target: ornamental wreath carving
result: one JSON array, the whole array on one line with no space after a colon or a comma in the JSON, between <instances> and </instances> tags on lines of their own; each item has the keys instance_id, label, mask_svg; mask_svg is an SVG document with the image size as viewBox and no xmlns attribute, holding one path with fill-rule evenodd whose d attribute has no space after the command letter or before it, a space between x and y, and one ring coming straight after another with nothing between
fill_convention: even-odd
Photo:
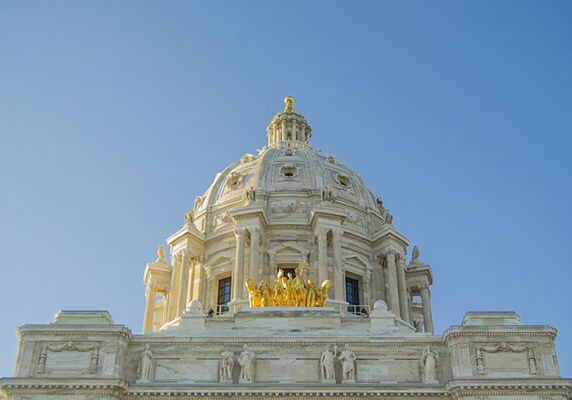
<instances>
[{"instance_id":1,"label":"ornamental wreath carving","mask_svg":"<svg viewBox=\"0 0 572 400\"><path fill-rule=\"evenodd\" d=\"M478 374L482 375L486 374L485 364L484 362L483 353L512 352L520 353L525 352L527 353L528 367L529 372L532 376L537 374L537 365L534 350L530 346L522 344L511 344L503 342L499 344L483 346L478 347L475 352L476 364Z\"/></svg>"}]
</instances>

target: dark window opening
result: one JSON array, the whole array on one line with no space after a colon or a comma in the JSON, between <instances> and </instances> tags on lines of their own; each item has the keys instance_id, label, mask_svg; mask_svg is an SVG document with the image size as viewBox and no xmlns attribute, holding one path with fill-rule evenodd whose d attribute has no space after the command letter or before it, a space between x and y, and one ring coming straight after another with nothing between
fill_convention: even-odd
<instances>
[{"instance_id":1,"label":"dark window opening","mask_svg":"<svg viewBox=\"0 0 572 400\"><path fill-rule=\"evenodd\" d=\"M284 271L284 276L287 277L288 277L288 274L291 274L291 276L293 279L296 275L295 270L295 268L278 268L281 269Z\"/></svg>"},{"instance_id":2,"label":"dark window opening","mask_svg":"<svg viewBox=\"0 0 572 400\"><path fill-rule=\"evenodd\" d=\"M217 309L217 315L220 314L225 313L229 311L228 304L230 300L231 294L231 277L226 278L218 280L218 286Z\"/></svg>"},{"instance_id":3,"label":"dark window opening","mask_svg":"<svg viewBox=\"0 0 572 400\"><path fill-rule=\"evenodd\" d=\"M348 303L348 311L355 314L360 314L362 310L358 303L360 303L359 298L359 284L358 280L350 278L351 277L346 277L346 299Z\"/></svg>"}]
</instances>

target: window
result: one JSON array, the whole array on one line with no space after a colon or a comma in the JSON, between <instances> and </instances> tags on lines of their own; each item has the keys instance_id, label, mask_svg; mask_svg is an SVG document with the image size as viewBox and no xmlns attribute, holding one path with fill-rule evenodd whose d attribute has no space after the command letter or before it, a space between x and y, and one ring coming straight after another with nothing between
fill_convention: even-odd
<instances>
[{"instance_id":1,"label":"window","mask_svg":"<svg viewBox=\"0 0 572 400\"><path fill-rule=\"evenodd\" d=\"M350 178L346 175L342 174L338 174L337 179L337 180L340 185L344 187L348 187L350 184Z\"/></svg>"},{"instance_id":2,"label":"window","mask_svg":"<svg viewBox=\"0 0 572 400\"><path fill-rule=\"evenodd\" d=\"M294 166L283 166L280 171L283 176L288 177L293 177L297 175L297 168Z\"/></svg>"},{"instance_id":3,"label":"window","mask_svg":"<svg viewBox=\"0 0 572 400\"><path fill-rule=\"evenodd\" d=\"M287 278L290 273L293 279L296 276L295 269L296 268L278 268L283 270L285 278L286 276Z\"/></svg>"},{"instance_id":4,"label":"window","mask_svg":"<svg viewBox=\"0 0 572 400\"><path fill-rule=\"evenodd\" d=\"M348 303L348 311L355 314L360 314L361 310L359 306L359 284L358 280L350 278L351 277L346 277L346 299Z\"/></svg>"},{"instance_id":5,"label":"window","mask_svg":"<svg viewBox=\"0 0 572 400\"><path fill-rule=\"evenodd\" d=\"M228 304L230 300L231 292L231 277L227 277L219 280L218 283L218 287L217 310L217 315L220 314L225 313L229 311Z\"/></svg>"}]
</instances>

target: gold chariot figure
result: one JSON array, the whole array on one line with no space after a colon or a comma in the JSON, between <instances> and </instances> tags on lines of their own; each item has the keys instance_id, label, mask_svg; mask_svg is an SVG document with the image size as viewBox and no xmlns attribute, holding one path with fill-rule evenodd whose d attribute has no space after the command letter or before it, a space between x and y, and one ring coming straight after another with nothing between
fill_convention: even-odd
<instances>
[{"instance_id":1,"label":"gold chariot figure","mask_svg":"<svg viewBox=\"0 0 572 400\"><path fill-rule=\"evenodd\" d=\"M334 284L329 280L324 280L319 287L309 279L306 281L304 277L304 271L309 270L311 266L306 262L302 262L296 267L294 276L290 273L285 275L284 271L280 268L273 282L267 282L263 279L258 285L251 278L244 281L249 293L249 302L251 308L276 306L281 307L285 306L294 307L321 307L325 306L328 291Z\"/></svg>"}]
</instances>

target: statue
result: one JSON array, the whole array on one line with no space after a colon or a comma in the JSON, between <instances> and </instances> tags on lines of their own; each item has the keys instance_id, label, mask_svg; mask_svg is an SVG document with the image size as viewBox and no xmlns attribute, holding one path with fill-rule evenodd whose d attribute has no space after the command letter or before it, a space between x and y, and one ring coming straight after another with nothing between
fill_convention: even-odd
<instances>
[{"instance_id":1,"label":"statue","mask_svg":"<svg viewBox=\"0 0 572 400\"><path fill-rule=\"evenodd\" d=\"M194 214L193 210L189 210L185 213L184 218L185 216L185 224L188 225L193 224Z\"/></svg>"},{"instance_id":2,"label":"statue","mask_svg":"<svg viewBox=\"0 0 572 400\"><path fill-rule=\"evenodd\" d=\"M309 280L308 280L306 285L305 304L306 307L314 307L316 306L317 296L317 290L313 281Z\"/></svg>"},{"instance_id":3,"label":"statue","mask_svg":"<svg viewBox=\"0 0 572 400\"><path fill-rule=\"evenodd\" d=\"M264 307L268 307L272 306L272 290L269 284L267 284L266 280L262 280L261 283L260 287L261 295L261 306Z\"/></svg>"},{"instance_id":4,"label":"statue","mask_svg":"<svg viewBox=\"0 0 572 400\"><path fill-rule=\"evenodd\" d=\"M195 210L200 207L203 201L203 198L200 196L198 196L195 198L194 205L193 209Z\"/></svg>"},{"instance_id":5,"label":"statue","mask_svg":"<svg viewBox=\"0 0 572 400\"><path fill-rule=\"evenodd\" d=\"M250 201L255 201L256 197L256 193L254 188L252 186L250 189L246 190L245 195L247 200Z\"/></svg>"},{"instance_id":6,"label":"statue","mask_svg":"<svg viewBox=\"0 0 572 400\"><path fill-rule=\"evenodd\" d=\"M285 275L284 270L280 268L273 282L267 282L263 280L257 285L251 278L244 281L249 294L249 302L251 308L262 307L281 307L285 306L294 307L321 307L325 306L328 291L333 287L333 283L328 280L323 281L320 287L317 289L315 283L310 280L305 281L304 275L304 271L310 269L309 265L305 260L296 267L295 274L289 273Z\"/></svg>"},{"instance_id":7,"label":"statue","mask_svg":"<svg viewBox=\"0 0 572 400\"><path fill-rule=\"evenodd\" d=\"M260 289L257 289L253 279L249 279L245 281L245 286L246 286L249 293L249 303L251 308L258 307L260 307L262 302L262 293Z\"/></svg>"},{"instance_id":8,"label":"statue","mask_svg":"<svg viewBox=\"0 0 572 400\"><path fill-rule=\"evenodd\" d=\"M327 294L329 290L333 287L333 282L329 280L324 280L326 281L323 281L320 287L316 290L317 294L316 307L324 307L326 303L327 299Z\"/></svg>"},{"instance_id":9,"label":"statue","mask_svg":"<svg viewBox=\"0 0 572 400\"><path fill-rule=\"evenodd\" d=\"M139 382L150 382L153 377L153 355L151 350L149 344L147 344L145 350L143 351L141 359L138 368L138 372Z\"/></svg>"},{"instance_id":10,"label":"statue","mask_svg":"<svg viewBox=\"0 0 572 400\"><path fill-rule=\"evenodd\" d=\"M349 349L349 345L347 343L344 347L344 349L339 356L339 360L342 361L342 383L355 383L355 363L356 357L354 353Z\"/></svg>"},{"instance_id":11,"label":"statue","mask_svg":"<svg viewBox=\"0 0 572 400\"><path fill-rule=\"evenodd\" d=\"M223 351L221 355L220 374L219 379L220 383L233 383L233 372L235 359L234 358L234 354L230 351Z\"/></svg>"},{"instance_id":12,"label":"statue","mask_svg":"<svg viewBox=\"0 0 572 400\"><path fill-rule=\"evenodd\" d=\"M387 210L385 210L384 217L385 223L392 224L393 224L393 215Z\"/></svg>"},{"instance_id":13,"label":"statue","mask_svg":"<svg viewBox=\"0 0 572 400\"><path fill-rule=\"evenodd\" d=\"M166 262L166 258L165 249L163 245L161 244L158 249L157 251L158 259L155 261L162 261Z\"/></svg>"},{"instance_id":14,"label":"statue","mask_svg":"<svg viewBox=\"0 0 572 400\"><path fill-rule=\"evenodd\" d=\"M429 346L427 346L423 352L422 356L420 361L423 368L423 383L438 383L436 375L436 364L438 357L438 353Z\"/></svg>"},{"instance_id":15,"label":"statue","mask_svg":"<svg viewBox=\"0 0 572 400\"><path fill-rule=\"evenodd\" d=\"M410 262L410 264L420 264L419 258L420 254L420 252L419 247L415 245L413 248L412 253L412 258Z\"/></svg>"},{"instance_id":16,"label":"statue","mask_svg":"<svg viewBox=\"0 0 572 400\"><path fill-rule=\"evenodd\" d=\"M322 352L320 360L322 378L323 382L330 383L335 383L335 357L337 352L337 348L335 345L333 346L330 345Z\"/></svg>"},{"instance_id":17,"label":"statue","mask_svg":"<svg viewBox=\"0 0 572 400\"><path fill-rule=\"evenodd\" d=\"M254 379L254 365L255 353L251 350L244 344L244 349L238 358L238 362L241 368L239 380L239 383L253 383Z\"/></svg>"}]
</instances>

